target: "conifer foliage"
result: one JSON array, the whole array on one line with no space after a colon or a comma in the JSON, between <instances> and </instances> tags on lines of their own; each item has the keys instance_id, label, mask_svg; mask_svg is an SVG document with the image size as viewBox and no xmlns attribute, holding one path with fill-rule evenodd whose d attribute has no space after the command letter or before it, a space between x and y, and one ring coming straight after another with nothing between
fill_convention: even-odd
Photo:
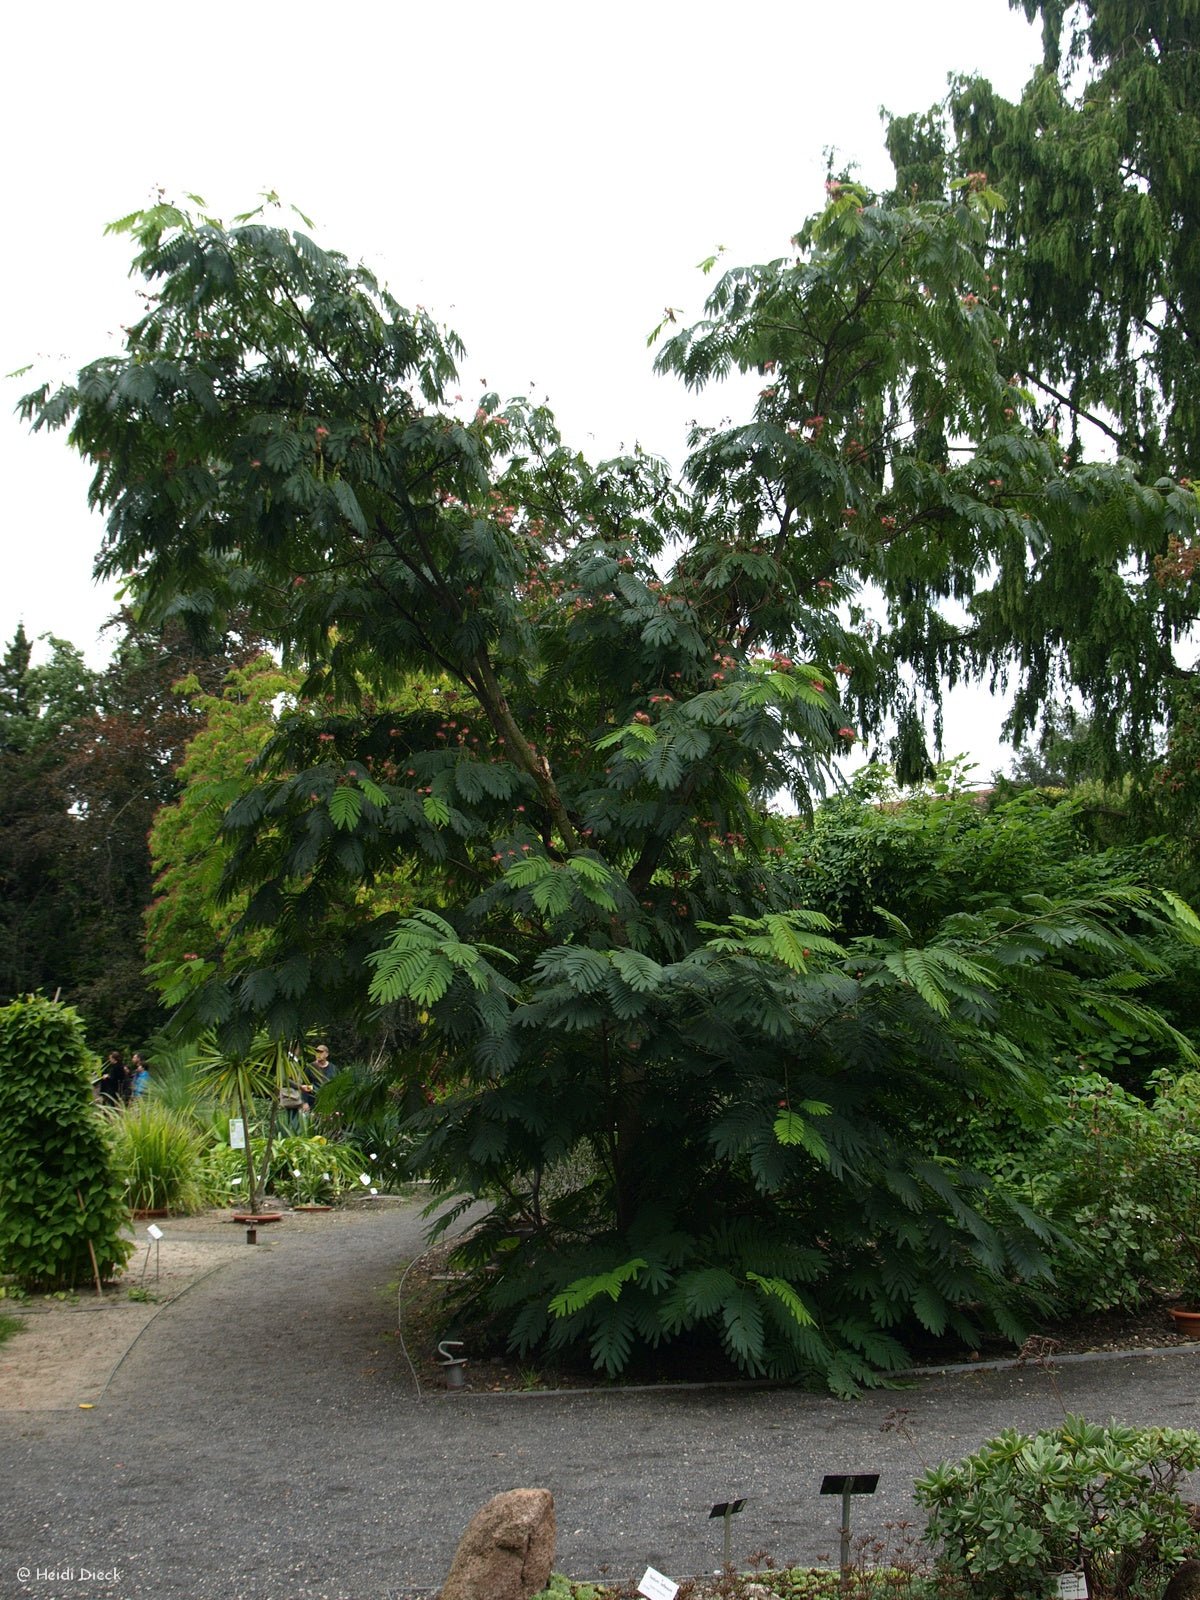
<instances>
[{"instance_id":1,"label":"conifer foliage","mask_svg":"<svg viewBox=\"0 0 1200 1600\"><path fill-rule=\"evenodd\" d=\"M1037 1051L1064 1016L1083 1028L1164 1028L1133 996L1155 961L1129 928L1183 925L1175 907L1118 880L1086 896L1032 896L947 918L916 940L900 920L851 939L801 903L769 797L788 790L803 808L862 729L912 717L913 684L935 694L939 671L993 661L1001 636L954 626L938 605L982 594L994 615L1018 604L1029 560L1095 517L1111 540L1160 547L1195 520L1195 495L1172 481L1143 486L1126 466L1073 470L1022 422L1027 399L1000 371L977 255L996 196L968 184L948 203L889 205L838 184L786 259L722 278L702 324L665 342L660 364L698 385L736 368L764 374L751 420L697 439L682 482L640 450L595 466L564 444L545 409L454 396L456 340L421 311L407 311L363 268L259 214L229 226L164 204L124 220L153 294L123 353L24 403L37 425L64 426L94 464L93 501L109 515L101 569L129 581L148 617L191 616L210 626L241 607L305 674L302 710L283 722L225 816L227 893L246 897L233 936L183 964L175 991L188 1025L244 1050L261 1027L281 1039L373 1006L406 1005L417 1041L397 1068L417 1104L435 1080L438 1101L417 1114L421 1163L442 1188L495 1202L472 1246L484 1306L518 1348L581 1346L610 1372L664 1340L709 1339L745 1371L813 1375L845 1391L904 1359L898 1331L1012 1319L1041 1272L1039 1220L905 1138L910 1117L969 1086L1000 1100L1029 1093ZM412 904L399 908L369 892L401 860L413 861ZM882 629L856 611L872 582L891 608ZM436 696L403 692L414 674L436 679Z\"/></svg>"}]
</instances>

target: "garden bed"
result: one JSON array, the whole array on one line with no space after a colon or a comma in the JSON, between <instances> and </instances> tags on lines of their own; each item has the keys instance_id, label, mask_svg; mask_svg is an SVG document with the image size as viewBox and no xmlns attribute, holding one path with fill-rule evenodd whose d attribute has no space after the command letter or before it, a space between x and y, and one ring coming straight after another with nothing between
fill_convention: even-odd
<instances>
[{"instance_id":1,"label":"garden bed","mask_svg":"<svg viewBox=\"0 0 1200 1600\"><path fill-rule=\"evenodd\" d=\"M521 1357L490 1349L477 1332L454 1317L453 1290L466 1279L451 1268L452 1243L437 1244L407 1268L401 1293L401 1334L406 1355L415 1369L422 1389L445 1388L446 1369L435 1354L439 1341L462 1337L466 1387L484 1392L528 1392L622 1384L714 1383L746 1381L716 1348L680 1342L656 1351L618 1380L595 1371L584 1358L549 1360L535 1355ZM974 1351L957 1338L909 1340L913 1368L937 1369L950 1365L1012 1360L1043 1361L1059 1356L1158 1349L1197 1343L1177 1331L1169 1315L1170 1302L1161 1299L1136 1311L1103 1311L1042 1323L1021 1346L999 1336L987 1336Z\"/></svg>"}]
</instances>

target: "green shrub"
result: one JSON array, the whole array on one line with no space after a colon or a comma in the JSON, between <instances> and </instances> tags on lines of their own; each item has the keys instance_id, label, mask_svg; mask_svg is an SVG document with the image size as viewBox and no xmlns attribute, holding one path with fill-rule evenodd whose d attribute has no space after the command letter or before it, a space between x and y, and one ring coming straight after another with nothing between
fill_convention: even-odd
<instances>
[{"instance_id":1,"label":"green shrub","mask_svg":"<svg viewBox=\"0 0 1200 1600\"><path fill-rule=\"evenodd\" d=\"M387 1191L388 1183L378 1172L378 1164L355 1145L308 1133L285 1134L273 1144L267 1193L291 1204L332 1204L349 1192L367 1192L358 1175L367 1171L378 1190ZM210 1204L244 1204L245 1187L245 1165L242 1153L228 1147L227 1118L224 1132L216 1125L201 1159L201 1179ZM256 1171L261 1170L266 1154L266 1139L251 1132L251 1151Z\"/></svg>"},{"instance_id":2,"label":"green shrub","mask_svg":"<svg viewBox=\"0 0 1200 1600\"><path fill-rule=\"evenodd\" d=\"M373 1162L357 1146L327 1140L324 1136L299 1133L280 1138L274 1147L269 1190L292 1204L331 1204L348 1191L366 1191L360 1180L360 1174L366 1172L372 1177L372 1184L382 1190L385 1186L381 1176L376 1175L377 1162Z\"/></svg>"},{"instance_id":3,"label":"green shrub","mask_svg":"<svg viewBox=\"0 0 1200 1600\"><path fill-rule=\"evenodd\" d=\"M392 1182L411 1176L410 1158L417 1141L409 1125L409 1114L413 1108L368 1065L353 1061L340 1069L321 1088L317 1098L315 1122L320 1130L377 1155L377 1168Z\"/></svg>"},{"instance_id":4,"label":"green shrub","mask_svg":"<svg viewBox=\"0 0 1200 1600\"><path fill-rule=\"evenodd\" d=\"M177 1047L161 1049L153 1056L148 1090L146 1099L202 1123L211 1116L215 1103L199 1079L193 1063L191 1051Z\"/></svg>"},{"instance_id":5,"label":"green shrub","mask_svg":"<svg viewBox=\"0 0 1200 1600\"><path fill-rule=\"evenodd\" d=\"M127 1218L120 1179L103 1117L92 1103L91 1087L94 1065L78 1015L68 1007L31 996L0 1008L0 1270L27 1288L56 1288L92 1278L92 1257L102 1277L111 1277L126 1261L133 1245L121 1233Z\"/></svg>"},{"instance_id":6,"label":"green shrub","mask_svg":"<svg viewBox=\"0 0 1200 1600\"><path fill-rule=\"evenodd\" d=\"M211 1203L211 1191L206 1179L203 1135L190 1118L150 1098L112 1117L114 1142L117 1160L125 1179L127 1203L135 1209L166 1209L181 1213L197 1212Z\"/></svg>"},{"instance_id":7,"label":"green shrub","mask_svg":"<svg viewBox=\"0 0 1200 1600\"><path fill-rule=\"evenodd\" d=\"M245 1162L241 1151L230 1148L227 1133L225 1138L210 1139L206 1144L201 1158L200 1179L213 1206L235 1205L240 1206L248 1203L245 1199ZM261 1141L256 1141L256 1150L261 1149Z\"/></svg>"},{"instance_id":8,"label":"green shrub","mask_svg":"<svg viewBox=\"0 0 1200 1600\"><path fill-rule=\"evenodd\" d=\"M1030 1180L1032 1203L1062 1226L1071 1243L1053 1256L1054 1275L1065 1310L1093 1311L1117 1307L1135 1308L1158 1291L1187 1292L1200 1301L1200 1106L1196 1100L1200 1079L1189 1073L1163 1088L1149 1104L1099 1076L1082 1079L1065 1101L1062 1118L1042 1147Z\"/></svg>"},{"instance_id":9,"label":"green shrub","mask_svg":"<svg viewBox=\"0 0 1200 1600\"><path fill-rule=\"evenodd\" d=\"M1195 1536L1176 1486L1182 1476L1200 1467L1200 1433L1162 1428L1102 1427L1069 1415L1060 1427L1028 1436L1009 1429L957 1464L943 1463L916 1480L916 1499L929 1510L927 1541L939 1548L937 1565L946 1574L966 1580L978 1600L1044 1600L1056 1592L1057 1575L1083 1568L1090 1595L1118 1600L1157 1596Z\"/></svg>"}]
</instances>

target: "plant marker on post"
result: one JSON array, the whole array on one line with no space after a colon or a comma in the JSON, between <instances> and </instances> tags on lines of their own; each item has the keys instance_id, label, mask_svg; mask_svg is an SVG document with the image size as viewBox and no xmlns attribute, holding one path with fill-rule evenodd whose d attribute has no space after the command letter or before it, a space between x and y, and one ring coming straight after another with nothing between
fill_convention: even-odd
<instances>
[{"instance_id":1,"label":"plant marker on post","mask_svg":"<svg viewBox=\"0 0 1200 1600\"><path fill-rule=\"evenodd\" d=\"M731 1517L741 1512L747 1502L745 1497L733 1501L714 1504L709 1513L709 1521L721 1516L724 1520L724 1549L723 1564L726 1569L731 1565Z\"/></svg>"},{"instance_id":2,"label":"plant marker on post","mask_svg":"<svg viewBox=\"0 0 1200 1600\"><path fill-rule=\"evenodd\" d=\"M648 1566L638 1586L637 1592L648 1600L675 1600L679 1585L652 1567Z\"/></svg>"},{"instance_id":3,"label":"plant marker on post","mask_svg":"<svg viewBox=\"0 0 1200 1600\"><path fill-rule=\"evenodd\" d=\"M143 1266L140 1281L144 1282L150 1256L151 1249L153 1246L156 1266L156 1282L159 1281L160 1274L159 1253L159 1244L164 1233L156 1224L150 1223L146 1230L148 1238L151 1242L147 1246L147 1253Z\"/></svg>"},{"instance_id":4,"label":"plant marker on post","mask_svg":"<svg viewBox=\"0 0 1200 1600\"><path fill-rule=\"evenodd\" d=\"M820 1491L822 1495L842 1494L842 1513L840 1559L840 1568L843 1579L847 1576L850 1565L850 1548L851 1496L858 1494L873 1494L877 1488L879 1474L827 1475L823 1477Z\"/></svg>"}]
</instances>

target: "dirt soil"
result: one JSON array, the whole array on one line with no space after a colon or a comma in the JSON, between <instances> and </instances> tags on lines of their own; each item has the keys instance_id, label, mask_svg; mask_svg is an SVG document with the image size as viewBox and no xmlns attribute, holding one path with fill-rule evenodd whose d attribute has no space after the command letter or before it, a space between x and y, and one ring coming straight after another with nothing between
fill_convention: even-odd
<instances>
[{"instance_id":1,"label":"dirt soil","mask_svg":"<svg viewBox=\"0 0 1200 1600\"><path fill-rule=\"evenodd\" d=\"M6 1407L23 1410L89 1409L100 1400L114 1371L152 1319L204 1277L237 1257L246 1248L244 1230L230 1224L231 1212L210 1212L194 1217L160 1218L156 1224L165 1234L156 1246L146 1233L147 1223L138 1221L129 1231L137 1246L123 1275L97 1295L94 1287L84 1287L69 1295L33 1295L26 1301L3 1302L3 1310L21 1319L23 1327L0 1347L0 1390Z\"/></svg>"}]
</instances>

